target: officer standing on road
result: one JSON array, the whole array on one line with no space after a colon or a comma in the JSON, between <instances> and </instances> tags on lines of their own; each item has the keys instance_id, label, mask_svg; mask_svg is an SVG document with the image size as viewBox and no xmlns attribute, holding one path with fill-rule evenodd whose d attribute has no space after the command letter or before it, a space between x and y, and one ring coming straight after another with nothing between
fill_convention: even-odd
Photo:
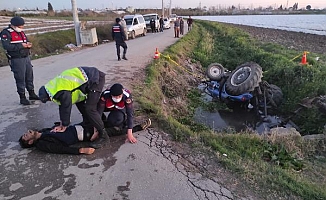
<instances>
[{"instance_id":1,"label":"officer standing on road","mask_svg":"<svg viewBox=\"0 0 326 200\"><path fill-rule=\"evenodd\" d=\"M155 33L156 31L156 22L154 18L151 18L150 23L150 25L152 33Z\"/></svg>"},{"instance_id":2,"label":"officer standing on road","mask_svg":"<svg viewBox=\"0 0 326 200\"><path fill-rule=\"evenodd\" d=\"M86 126L90 125L96 128L99 132L101 141L108 139L107 133L104 129L104 125L100 115L97 110L97 106L105 81L105 74L94 67L75 67L64 71L59 75L47 83L39 89L39 97L42 102L53 101L59 105L59 111L61 124L53 129L56 131L61 132L65 130L70 123L70 120L72 105L75 104L82 115L83 119L82 125Z\"/></svg>"},{"instance_id":3,"label":"officer standing on road","mask_svg":"<svg viewBox=\"0 0 326 200\"><path fill-rule=\"evenodd\" d=\"M127 60L129 60L126 57L127 49L127 45L125 41L126 41L126 36L124 31L123 28L120 23L121 19L120 18L116 18L116 24L112 26L112 37L115 41L116 43L116 47L118 59L119 61L121 60L120 53L120 46L124 47L123 48L123 54L122 59Z\"/></svg>"},{"instance_id":4,"label":"officer standing on road","mask_svg":"<svg viewBox=\"0 0 326 200\"><path fill-rule=\"evenodd\" d=\"M17 16L12 18L10 22L11 24L0 33L2 45L6 52L11 70L13 72L16 83L17 91L19 95L20 99L20 104L25 105L29 105L31 104L29 100L39 100L38 96L34 93L33 74L33 70L30 57L30 49L33 45L28 40L25 33L23 32L23 28L25 23L23 18ZM28 101L25 95L25 87L29 93L29 99Z\"/></svg>"},{"instance_id":5,"label":"officer standing on road","mask_svg":"<svg viewBox=\"0 0 326 200\"><path fill-rule=\"evenodd\" d=\"M184 21L182 17L179 17L180 23L180 34L183 35L184 33Z\"/></svg>"},{"instance_id":6,"label":"officer standing on road","mask_svg":"<svg viewBox=\"0 0 326 200\"><path fill-rule=\"evenodd\" d=\"M163 32L164 28L164 21L163 16L162 14L159 20L160 28L160 32Z\"/></svg>"},{"instance_id":7,"label":"officer standing on road","mask_svg":"<svg viewBox=\"0 0 326 200\"><path fill-rule=\"evenodd\" d=\"M190 15L189 18L187 20L188 27L188 31L190 31L192 28L193 20Z\"/></svg>"}]
</instances>

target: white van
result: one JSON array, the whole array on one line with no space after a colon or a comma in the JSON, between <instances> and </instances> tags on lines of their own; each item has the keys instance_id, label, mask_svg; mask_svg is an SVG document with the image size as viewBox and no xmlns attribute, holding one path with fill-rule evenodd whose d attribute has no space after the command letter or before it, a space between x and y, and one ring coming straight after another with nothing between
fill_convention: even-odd
<instances>
[{"instance_id":1,"label":"white van","mask_svg":"<svg viewBox=\"0 0 326 200\"><path fill-rule=\"evenodd\" d=\"M128 37L129 38L134 39L136 36L141 35L145 36L147 32L146 28L146 24L143 16L138 14L136 15L126 15L125 14L124 19L126 22Z\"/></svg>"},{"instance_id":2,"label":"white van","mask_svg":"<svg viewBox=\"0 0 326 200\"><path fill-rule=\"evenodd\" d=\"M175 14L171 14L169 17L171 22L173 22L177 20L178 16Z\"/></svg>"},{"instance_id":3,"label":"white van","mask_svg":"<svg viewBox=\"0 0 326 200\"><path fill-rule=\"evenodd\" d=\"M155 21L155 26L156 26L155 28L156 32L159 32L160 25L159 22L159 18L160 18L158 14L156 13L150 13L152 14L147 14L143 15L144 19L145 19L146 25L147 30L151 30L150 23L150 21L153 17Z\"/></svg>"}]
</instances>

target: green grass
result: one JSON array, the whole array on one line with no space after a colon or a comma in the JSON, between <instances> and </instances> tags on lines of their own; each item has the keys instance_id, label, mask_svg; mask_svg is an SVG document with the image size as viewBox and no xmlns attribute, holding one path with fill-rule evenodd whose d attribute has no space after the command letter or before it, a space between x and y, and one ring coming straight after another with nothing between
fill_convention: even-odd
<instances>
[{"instance_id":1,"label":"green grass","mask_svg":"<svg viewBox=\"0 0 326 200\"><path fill-rule=\"evenodd\" d=\"M196 86L186 81L187 77L200 77L200 71L189 74L183 61L187 59L194 65L199 62L203 72L210 63L218 62L230 70L247 61L254 61L263 67L265 80L281 87L286 98L282 111L286 113L295 107L300 100L307 96L323 94L326 80L323 80L326 65L322 62L314 63L309 67L299 65L297 61L291 61L293 57L299 53L274 44L262 44L249 37L246 33L217 23L202 21L195 23L193 30L164 52L163 55L170 55L179 65L175 64L168 59L162 58L154 61L147 68L146 86L135 90L135 96L144 112L154 119L156 126L169 133L179 142L188 142L197 147L209 147L217 156L225 168L235 173L240 180L244 181L260 194L266 193L266 199L273 199L273 194L278 194L281 198L326 199L325 183L326 171L326 150L325 141L317 142L308 142L299 137L261 137L250 132L238 133L231 131L224 133L214 133L209 128L195 122L192 117L197 107L203 107L210 110L215 110L217 106L212 103L203 102ZM316 110L304 112L302 127L315 133L320 133L321 129L316 127L323 127L324 117L318 115Z\"/></svg>"}]
</instances>

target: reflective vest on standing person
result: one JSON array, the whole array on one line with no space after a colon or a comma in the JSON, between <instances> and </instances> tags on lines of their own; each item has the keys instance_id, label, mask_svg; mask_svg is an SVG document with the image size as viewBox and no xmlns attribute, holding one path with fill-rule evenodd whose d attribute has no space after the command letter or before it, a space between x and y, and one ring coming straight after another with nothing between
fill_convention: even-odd
<instances>
[{"instance_id":1,"label":"reflective vest on standing person","mask_svg":"<svg viewBox=\"0 0 326 200\"><path fill-rule=\"evenodd\" d=\"M73 104L86 100L87 95L78 89L76 89L88 81L88 78L86 74L83 69L77 67L75 68L69 69L64 71L59 75L44 85L52 101L60 105L60 102L54 99L53 98L57 92L65 90L66 91L72 91L72 104Z\"/></svg>"},{"instance_id":2,"label":"reflective vest on standing person","mask_svg":"<svg viewBox=\"0 0 326 200\"><path fill-rule=\"evenodd\" d=\"M126 40L125 35L125 34L121 25L120 24L116 24L112 26L112 38L118 43L124 42Z\"/></svg>"}]
</instances>

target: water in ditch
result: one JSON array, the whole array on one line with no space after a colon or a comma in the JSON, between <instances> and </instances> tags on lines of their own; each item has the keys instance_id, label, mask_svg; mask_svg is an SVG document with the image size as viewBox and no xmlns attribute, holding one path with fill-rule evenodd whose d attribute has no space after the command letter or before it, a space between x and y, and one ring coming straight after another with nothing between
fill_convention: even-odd
<instances>
[{"instance_id":1,"label":"water in ditch","mask_svg":"<svg viewBox=\"0 0 326 200\"><path fill-rule=\"evenodd\" d=\"M211 112L204 109L200 107L195 110L194 120L198 123L204 124L216 132L233 130L237 132L249 130L257 132L259 134L261 134L269 132L271 128L280 127L290 128L296 126L290 122L285 123L280 116L274 115L270 115L258 114L252 110L234 111L227 109L223 110L223 109L217 111ZM203 97L204 101L212 101L212 99L209 95L205 94ZM217 101L216 103L222 103Z\"/></svg>"}]
</instances>

